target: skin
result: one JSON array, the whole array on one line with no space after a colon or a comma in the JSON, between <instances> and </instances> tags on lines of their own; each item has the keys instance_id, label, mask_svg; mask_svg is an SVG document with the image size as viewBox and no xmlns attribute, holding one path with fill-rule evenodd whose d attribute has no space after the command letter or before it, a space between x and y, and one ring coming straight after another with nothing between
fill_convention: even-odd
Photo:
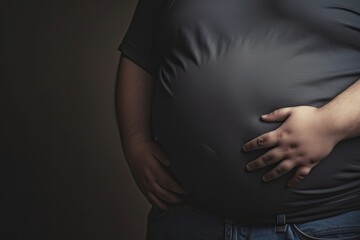
<instances>
[{"instance_id":1,"label":"skin","mask_svg":"<svg viewBox=\"0 0 360 240\"><path fill-rule=\"evenodd\" d=\"M154 85L154 80L152 76L126 57L121 56L119 62L116 86L116 111L122 146L124 154L130 168L131 173L140 191L146 198L150 204L155 205L163 210L168 210L168 204L178 204L182 202L181 196L187 193L183 187L169 175L164 166L170 166L170 160L166 153L157 142L151 138L151 121L150 117L151 107L150 105L153 93Z\"/></svg>"},{"instance_id":2,"label":"skin","mask_svg":"<svg viewBox=\"0 0 360 240\"><path fill-rule=\"evenodd\" d=\"M247 152L265 148L271 148L271 149L246 165L246 170L253 171L261 168L270 164L276 165L273 169L263 175L262 180L268 182L280 177L289 171L296 167L297 169L295 174L288 182L287 186L291 187L301 182L321 160L328 156L337 143L345 139L360 136L360 79L353 84L338 95L325 105L319 108L308 106L300 106L280 108L260 118L266 122L280 121L284 122L277 129L263 134L245 143L242 147L243 151Z\"/></svg>"},{"instance_id":3,"label":"skin","mask_svg":"<svg viewBox=\"0 0 360 240\"><path fill-rule=\"evenodd\" d=\"M269 176L268 182L276 179L296 167L297 171L289 183L293 186L303 180L322 159L329 155L336 144L345 139L360 136L360 86L360 79L320 108L309 106L296 106L277 109L261 119L266 122L277 121L283 121L282 125L274 130L263 134L245 143L245 151L252 151L262 148L271 148L268 152L249 162L253 167L253 171L262 167L266 164L273 164L277 166L263 176ZM133 62L121 55L118 70L116 92L116 105L117 117L122 145L124 154L136 183L140 190L149 202L163 210L167 210L170 204L181 204L183 194L187 194L186 190L168 174L164 166L170 166L170 159L160 145L151 138L151 130L150 107L154 86L154 78ZM263 160L269 158L269 163Z\"/></svg>"}]
</instances>

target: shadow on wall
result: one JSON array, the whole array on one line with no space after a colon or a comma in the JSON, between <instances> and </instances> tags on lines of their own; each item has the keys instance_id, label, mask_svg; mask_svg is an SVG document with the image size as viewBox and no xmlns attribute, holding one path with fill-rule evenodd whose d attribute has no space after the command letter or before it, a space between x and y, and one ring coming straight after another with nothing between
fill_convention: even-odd
<instances>
[{"instance_id":1,"label":"shadow on wall","mask_svg":"<svg viewBox=\"0 0 360 240\"><path fill-rule=\"evenodd\" d=\"M41 1L9 1L0 1L1 57L0 86L2 99L1 103L1 148L0 155L3 165L1 174L5 203L3 219L8 225L0 234L0 239L144 239L145 234L146 216L149 205L136 186L122 153L115 112L115 79L117 66L120 54L117 48L126 30L137 1L118 1L114 0L96 1L45 0Z\"/></svg>"}]
</instances>

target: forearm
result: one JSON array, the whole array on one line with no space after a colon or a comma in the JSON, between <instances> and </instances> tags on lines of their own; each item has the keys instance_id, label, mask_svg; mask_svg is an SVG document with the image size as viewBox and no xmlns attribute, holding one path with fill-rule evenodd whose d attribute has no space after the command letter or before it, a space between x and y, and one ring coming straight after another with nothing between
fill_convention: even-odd
<instances>
[{"instance_id":1,"label":"forearm","mask_svg":"<svg viewBox=\"0 0 360 240\"><path fill-rule=\"evenodd\" d=\"M319 108L326 116L325 120L330 123L332 128L340 138L342 140L355 137L360 136L360 79L346 89L325 105Z\"/></svg>"},{"instance_id":2,"label":"forearm","mask_svg":"<svg viewBox=\"0 0 360 240\"><path fill-rule=\"evenodd\" d=\"M121 140L124 152L126 153L128 145L133 142L140 141L147 141L151 139L151 102L154 82L150 75L145 73L137 66L129 60L125 58L121 58L117 77L116 96L116 106L117 118Z\"/></svg>"}]
</instances>

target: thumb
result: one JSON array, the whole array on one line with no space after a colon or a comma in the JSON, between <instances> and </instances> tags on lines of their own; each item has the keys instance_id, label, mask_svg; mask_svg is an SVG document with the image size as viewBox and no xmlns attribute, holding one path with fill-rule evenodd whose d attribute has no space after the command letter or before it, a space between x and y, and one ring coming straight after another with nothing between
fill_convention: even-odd
<instances>
[{"instance_id":1,"label":"thumb","mask_svg":"<svg viewBox=\"0 0 360 240\"><path fill-rule=\"evenodd\" d=\"M268 114L265 114L261 116L261 119L267 121L283 121L291 114L292 108L293 107L287 107L283 108L277 109L273 111Z\"/></svg>"}]
</instances>

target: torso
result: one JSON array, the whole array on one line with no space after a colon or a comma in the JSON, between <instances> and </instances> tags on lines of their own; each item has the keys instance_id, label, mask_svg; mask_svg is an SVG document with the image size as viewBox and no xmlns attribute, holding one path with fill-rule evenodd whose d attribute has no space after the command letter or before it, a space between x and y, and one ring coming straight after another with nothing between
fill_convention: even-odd
<instances>
[{"instance_id":1,"label":"torso","mask_svg":"<svg viewBox=\"0 0 360 240\"><path fill-rule=\"evenodd\" d=\"M348 209L360 208L360 137L340 142L328 157L315 167L301 183L291 189L284 186L295 171L291 171L275 181L263 183L260 177L275 166L271 166L250 173L243 170L246 163L265 153L268 149L245 153L241 151L241 146L246 142L266 132L276 129L282 123L265 123L260 120L261 115L282 107L299 105L322 106L360 78L360 49L348 42L330 38L301 20L301 15L291 20L292 13L302 8L292 9L278 0L275 6L264 0L176 0L164 14L163 39L165 44L162 64L159 70L153 105L153 127L154 133L172 161L171 173L190 193L188 202L219 215L240 221L271 222L275 219L275 214L285 212L289 214L288 220L293 222L318 218L324 210L329 215ZM360 4L349 0L359 9ZM321 5L322 1L313 1Z\"/></svg>"}]
</instances>

